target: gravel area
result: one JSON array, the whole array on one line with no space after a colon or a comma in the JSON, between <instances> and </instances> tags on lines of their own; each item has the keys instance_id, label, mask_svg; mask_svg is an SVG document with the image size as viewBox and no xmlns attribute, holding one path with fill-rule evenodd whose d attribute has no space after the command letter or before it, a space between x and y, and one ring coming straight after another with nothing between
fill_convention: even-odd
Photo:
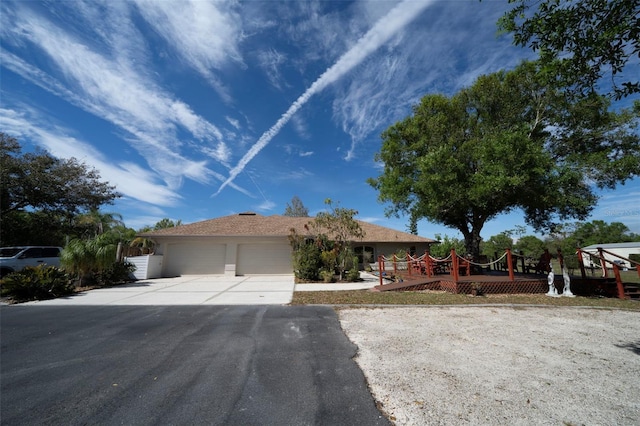
<instances>
[{"instance_id":1,"label":"gravel area","mask_svg":"<svg viewBox=\"0 0 640 426\"><path fill-rule=\"evenodd\" d=\"M343 309L339 311L342 328L359 349L356 360L366 376L373 395L384 412L396 425L448 425L457 424L492 425L640 425L640 312L578 308L492 307L402 307Z\"/></svg>"}]
</instances>

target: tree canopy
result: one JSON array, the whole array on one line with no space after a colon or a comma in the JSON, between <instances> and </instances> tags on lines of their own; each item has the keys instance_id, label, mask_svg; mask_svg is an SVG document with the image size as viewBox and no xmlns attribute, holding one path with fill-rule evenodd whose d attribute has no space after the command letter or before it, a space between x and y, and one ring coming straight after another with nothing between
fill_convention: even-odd
<instances>
[{"instance_id":1,"label":"tree canopy","mask_svg":"<svg viewBox=\"0 0 640 426\"><path fill-rule=\"evenodd\" d=\"M588 246L596 244L601 244L640 241L640 235L630 232L629 228L624 224L620 222L607 223L601 220L594 220L590 222L582 222L566 224L555 229L548 239L549 245L559 247L566 252L572 252L575 248Z\"/></svg>"},{"instance_id":2,"label":"tree canopy","mask_svg":"<svg viewBox=\"0 0 640 426\"><path fill-rule=\"evenodd\" d=\"M73 218L82 213L97 212L101 205L110 204L119 196L114 187L103 181L98 172L75 159L58 159L44 151L39 150L24 154L17 139L0 131L0 225L2 229L2 244L62 244L65 235L75 226Z\"/></svg>"},{"instance_id":3,"label":"tree canopy","mask_svg":"<svg viewBox=\"0 0 640 426\"><path fill-rule=\"evenodd\" d=\"M393 125L382 134L383 144L375 159L385 165L380 177L369 179L369 183L379 191L379 201L391 203L386 214L407 213L413 222L423 218L457 229L464 235L466 251L476 257L480 251L480 232L485 223L498 215L518 208L524 212L526 222L538 230L550 229L560 220L571 218L585 220L597 201L593 186L610 188L640 173L640 139L635 129L638 123L638 113L630 111L609 112L610 101L606 97L595 94L575 100L548 83L535 62L525 62L512 71L482 76L471 86L450 97L436 94L427 95L414 107L412 115Z\"/></svg>"},{"instance_id":4,"label":"tree canopy","mask_svg":"<svg viewBox=\"0 0 640 426\"><path fill-rule=\"evenodd\" d=\"M345 275L345 271L350 266L355 269L354 279L357 274L357 260L350 243L361 239L365 236L365 232L354 217L358 211L341 207L330 199L326 199L327 211L320 212L315 218L307 223L305 228L308 232L307 236L299 235L293 227L289 236L290 242L294 250L294 270L298 278L307 279L316 279L323 271L331 277L337 268L342 279Z\"/></svg>"},{"instance_id":5,"label":"tree canopy","mask_svg":"<svg viewBox=\"0 0 640 426\"><path fill-rule=\"evenodd\" d=\"M304 206L304 205L298 196L294 196L291 201L291 203L287 203L285 210L283 214L284 216L295 217L309 217L309 212L308 208Z\"/></svg>"},{"instance_id":6,"label":"tree canopy","mask_svg":"<svg viewBox=\"0 0 640 426\"><path fill-rule=\"evenodd\" d=\"M580 94L590 93L596 91L601 78L610 73L612 89L612 93L616 99L640 92L640 84L637 79L638 73L623 74L625 67L640 58L640 0L508 0L515 6L501 18L498 24L502 30L513 34L515 45L527 46L539 52L539 57L547 72L559 77L560 83Z\"/></svg>"}]
</instances>

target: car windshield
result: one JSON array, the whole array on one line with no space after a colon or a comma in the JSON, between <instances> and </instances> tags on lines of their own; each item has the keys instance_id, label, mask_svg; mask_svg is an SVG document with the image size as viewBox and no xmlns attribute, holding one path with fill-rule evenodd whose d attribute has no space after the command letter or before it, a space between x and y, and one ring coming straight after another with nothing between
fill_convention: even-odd
<instances>
[{"instance_id":1,"label":"car windshield","mask_svg":"<svg viewBox=\"0 0 640 426\"><path fill-rule=\"evenodd\" d=\"M11 247L7 248L0 248L0 257L12 257L14 256L23 250L23 248L20 248Z\"/></svg>"}]
</instances>

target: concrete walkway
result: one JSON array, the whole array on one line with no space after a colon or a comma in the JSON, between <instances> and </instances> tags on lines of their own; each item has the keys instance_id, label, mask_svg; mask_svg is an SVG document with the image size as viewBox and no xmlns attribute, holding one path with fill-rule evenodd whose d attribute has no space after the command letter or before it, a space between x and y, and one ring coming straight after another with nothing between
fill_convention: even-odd
<instances>
[{"instance_id":1,"label":"concrete walkway","mask_svg":"<svg viewBox=\"0 0 640 426\"><path fill-rule=\"evenodd\" d=\"M69 296L43 301L26 302L20 305L36 305L51 306L72 305L76 306L89 305L153 305L157 306L168 305L285 305L291 302L294 291L333 291L369 289L379 284L379 279L373 275L361 272L362 281L354 283L332 283L294 284L294 275L229 276L211 275L194 275L171 278L165 278L142 280L133 283L86 291Z\"/></svg>"},{"instance_id":2,"label":"concrete walkway","mask_svg":"<svg viewBox=\"0 0 640 426\"><path fill-rule=\"evenodd\" d=\"M351 283L303 283L295 285L295 291L333 291L356 290L370 289L378 285L379 285L379 278L371 274L364 272L360 272L360 277L362 281Z\"/></svg>"},{"instance_id":3,"label":"concrete walkway","mask_svg":"<svg viewBox=\"0 0 640 426\"><path fill-rule=\"evenodd\" d=\"M291 302L294 288L294 276L289 275L239 276L234 277L209 275L205 276L193 276L141 280L133 283L88 291L65 297L44 301L27 302L20 305L73 305L77 306L84 305L242 305L287 304Z\"/></svg>"}]
</instances>

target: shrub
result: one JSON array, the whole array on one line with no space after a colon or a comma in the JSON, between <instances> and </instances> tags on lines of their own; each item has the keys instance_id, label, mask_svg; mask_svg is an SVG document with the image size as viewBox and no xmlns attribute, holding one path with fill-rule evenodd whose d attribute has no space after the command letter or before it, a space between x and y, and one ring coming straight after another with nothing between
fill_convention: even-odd
<instances>
[{"instance_id":1,"label":"shrub","mask_svg":"<svg viewBox=\"0 0 640 426\"><path fill-rule=\"evenodd\" d=\"M321 251L319 247L312 243L301 244L293 254L294 271L297 279L311 281L317 281L319 278L319 272L322 266Z\"/></svg>"},{"instance_id":2,"label":"shrub","mask_svg":"<svg viewBox=\"0 0 640 426\"><path fill-rule=\"evenodd\" d=\"M337 253L333 250L325 250L321 252L321 257L323 268L328 271L335 271L337 264Z\"/></svg>"},{"instance_id":3,"label":"shrub","mask_svg":"<svg viewBox=\"0 0 640 426\"><path fill-rule=\"evenodd\" d=\"M21 271L11 273L1 280L1 294L12 298L17 301L42 300L50 299L73 293L74 287L68 275L63 271L55 267L47 266L40 266L36 267L27 267Z\"/></svg>"},{"instance_id":4,"label":"shrub","mask_svg":"<svg viewBox=\"0 0 640 426\"><path fill-rule=\"evenodd\" d=\"M136 266L128 262L115 262L96 274L97 282L101 285L112 285L121 283L131 281L131 274L136 270Z\"/></svg>"},{"instance_id":5,"label":"shrub","mask_svg":"<svg viewBox=\"0 0 640 426\"><path fill-rule=\"evenodd\" d=\"M322 279L325 283L330 283L335 282L335 278L334 273L335 272L324 269L320 270L320 275Z\"/></svg>"},{"instance_id":6,"label":"shrub","mask_svg":"<svg viewBox=\"0 0 640 426\"><path fill-rule=\"evenodd\" d=\"M354 269L350 269L346 274L346 280L350 282L354 282L359 280L360 278L360 273L357 268L352 268Z\"/></svg>"}]
</instances>

